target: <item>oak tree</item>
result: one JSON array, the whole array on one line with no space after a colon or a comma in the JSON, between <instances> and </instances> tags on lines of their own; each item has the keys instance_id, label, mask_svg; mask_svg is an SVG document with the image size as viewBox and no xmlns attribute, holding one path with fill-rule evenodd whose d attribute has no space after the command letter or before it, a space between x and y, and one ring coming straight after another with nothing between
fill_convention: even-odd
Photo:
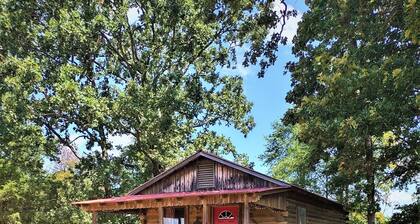
<instances>
[{"instance_id":1,"label":"oak tree","mask_svg":"<svg viewBox=\"0 0 420 224\"><path fill-rule=\"evenodd\" d=\"M403 1L314 1L307 1L309 9L303 16L294 41L293 53L299 59L286 65L292 76L292 89L285 99L294 106L285 115L283 120L287 125L292 124L297 125L300 130L299 139L314 148L309 156L314 161L328 161L330 170L335 170L335 188L357 199L366 205L352 208L365 212L369 224L373 223L380 199L378 186L392 180L396 187L401 187L414 182L420 166L419 135L419 109L420 63L418 1L407 0Z\"/></svg>"},{"instance_id":2,"label":"oak tree","mask_svg":"<svg viewBox=\"0 0 420 224\"><path fill-rule=\"evenodd\" d=\"M242 87L243 77L230 71L240 62L244 66L257 65L260 69L259 76L263 76L267 68L275 62L278 45L287 41L281 34L285 18L296 13L287 9L284 1L258 0L218 1L164 0L144 1L139 0L53 1L0 0L0 97L1 130L0 142L0 166L20 173L12 177L0 180L0 189L12 182L20 181L22 175L28 178L29 183L34 178L44 181L52 175L41 168L44 161L55 158L59 150L64 147L72 151L80 162L66 178L58 178L77 192L83 192L79 199L117 195L161 172L176 161L201 148L223 154L230 153L242 160L228 139L212 130L215 125L231 126L246 135L255 125L250 113L252 105L245 97ZM23 214L29 217L34 214L24 210L20 204L9 204L7 213L1 212L0 216L24 223L35 223L39 221L15 218ZM237 51L240 47L245 49L244 60L237 62ZM281 4L283 11L275 12L272 4ZM124 145L112 140L119 136L125 140ZM101 221L113 222L111 218L103 216ZM46 204L39 202L37 206L45 208ZM12 197L4 196L5 200L13 201ZM36 167L23 168L25 164ZM50 208L52 214L57 210Z\"/></svg>"}]
</instances>

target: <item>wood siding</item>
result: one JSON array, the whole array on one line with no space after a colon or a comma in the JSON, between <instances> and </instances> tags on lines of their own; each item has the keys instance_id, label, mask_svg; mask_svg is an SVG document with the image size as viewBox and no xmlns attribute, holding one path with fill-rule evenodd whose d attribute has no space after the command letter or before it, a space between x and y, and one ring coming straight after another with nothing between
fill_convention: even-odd
<instances>
[{"instance_id":1,"label":"wood siding","mask_svg":"<svg viewBox=\"0 0 420 224\"><path fill-rule=\"evenodd\" d=\"M346 223L346 217L344 212L336 210L332 208L327 208L316 205L316 203L310 203L292 199L287 199L287 211L278 210L267 208L252 206L250 209L249 224L297 224L297 205L306 208L307 220L307 224L341 224ZM188 210L187 221L188 224L193 224L198 219L202 221L203 210L203 206L185 206L187 212ZM158 216L159 217L158 209L147 209L146 216L147 224L159 224ZM240 216L239 220L241 224L244 224L242 219L243 213L243 204L238 204L240 207ZM214 206L210 206L210 213L211 213Z\"/></svg>"},{"instance_id":2,"label":"wood siding","mask_svg":"<svg viewBox=\"0 0 420 224\"><path fill-rule=\"evenodd\" d=\"M278 194L267 195L261 196L261 199L254 203L261 206L277 209L280 210L285 210L287 209L286 194L284 193L280 193Z\"/></svg>"},{"instance_id":3,"label":"wood siding","mask_svg":"<svg viewBox=\"0 0 420 224\"><path fill-rule=\"evenodd\" d=\"M197 219L201 221L203 220L202 217L203 213L202 208L202 206L188 206L188 224L194 224L194 223Z\"/></svg>"},{"instance_id":4,"label":"wood siding","mask_svg":"<svg viewBox=\"0 0 420 224\"><path fill-rule=\"evenodd\" d=\"M250 209L250 224L287 224L287 214L284 213L286 212L278 212L267 208L261 209L254 208Z\"/></svg>"},{"instance_id":5,"label":"wood siding","mask_svg":"<svg viewBox=\"0 0 420 224\"><path fill-rule=\"evenodd\" d=\"M189 192L203 190L198 188L197 176L199 163L214 162L207 159L199 159L192 162L174 173L163 179L158 181L152 185L137 194L150 194L174 192ZM273 183L267 181L251 175L240 171L219 163L214 163L215 174L215 187L208 190L221 190L244 189L254 188L271 187L276 187Z\"/></svg>"},{"instance_id":6,"label":"wood siding","mask_svg":"<svg viewBox=\"0 0 420 224\"><path fill-rule=\"evenodd\" d=\"M146 210L146 223L149 224L159 224L159 213L157 208L151 208Z\"/></svg>"},{"instance_id":7,"label":"wood siding","mask_svg":"<svg viewBox=\"0 0 420 224\"><path fill-rule=\"evenodd\" d=\"M307 224L341 224L346 223L346 216L344 212L338 210L331 207L326 207L321 203L316 203L316 201L310 202L302 198L302 200L289 198L287 201L287 207L288 215L287 220L289 224L297 224L297 206L301 207L306 208Z\"/></svg>"},{"instance_id":8,"label":"wood siding","mask_svg":"<svg viewBox=\"0 0 420 224\"><path fill-rule=\"evenodd\" d=\"M250 208L250 219L249 224L287 224L287 215L283 212L276 212L272 210L268 209L262 209ZM197 219L203 221L202 217L203 213L203 206L187 206L185 211L188 211L186 219L188 224L193 224ZM159 224L159 216L158 209L147 209L146 214L146 224ZM243 210L243 206L240 206L240 212L239 223L244 224L242 218ZM212 213L212 207L210 207L210 213ZM212 219L210 218L211 223L214 223Z\"/></svg>"}]
</instances>

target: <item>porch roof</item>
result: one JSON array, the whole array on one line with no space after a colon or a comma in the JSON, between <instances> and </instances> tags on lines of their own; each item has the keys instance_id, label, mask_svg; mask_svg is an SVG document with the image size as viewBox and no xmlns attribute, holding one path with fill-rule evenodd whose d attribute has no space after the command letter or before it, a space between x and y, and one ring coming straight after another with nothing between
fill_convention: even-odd
<instances>
[{"instance_id":1,"label":"porch roof","mask_svg":"<svg viewBox=\"0 0 420 224\"><path fill-rule=\"evenodd\" d=\"M190 192L185 192L163 193L156 194L134 195L129 195L109 198L90 200L74 202L71 204L79 206L94 204L108 204L130 202L151 200L155 200L175 198L198 197L210 196L221 195L244 194L253 193L274 193L279 190L283 189L287 189L289 187L272 187L268 188L254 188L250 189L228 190L202 191Z\"/></svg>"}]
</instances>

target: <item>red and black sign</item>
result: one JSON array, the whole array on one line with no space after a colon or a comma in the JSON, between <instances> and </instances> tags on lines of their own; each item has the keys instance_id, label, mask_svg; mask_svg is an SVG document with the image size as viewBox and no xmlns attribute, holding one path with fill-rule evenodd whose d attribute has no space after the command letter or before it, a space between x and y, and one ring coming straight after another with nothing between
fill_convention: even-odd
<instances>
[{"instance_id":1,"label":"red and black sign","mask_svg":"<svg viewBox=\"0 0 420 224\"><path fill-rule=\"evenodd\" d=\"M218 207L214 207L213 210L213 218L214 224L238 224L239 222L239 206L222 206Z\"/></svg>"}]
</instances>

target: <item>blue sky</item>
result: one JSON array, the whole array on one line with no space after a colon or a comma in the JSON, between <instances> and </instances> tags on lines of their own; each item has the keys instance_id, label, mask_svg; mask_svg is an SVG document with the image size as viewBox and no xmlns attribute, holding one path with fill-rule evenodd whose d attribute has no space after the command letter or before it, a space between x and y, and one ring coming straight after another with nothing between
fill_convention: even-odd
<instances>
[{"instance_id":1,"label":"blue sky","mask_svg":"<svg viewBox=\"0 0 420 224\"><path fill-rule=\"evenodd\" d=\"M245 138L243 134L231 127L220 126L215 129L219 132L230 138L239 152L248 154L251 161L256 164L255 169L261 172L269 173L268 169L257 157L262 154L265 148L265 136L269 135L272 130L272 123L280 119L290 106L285 100L285 96L291 88L290 74L284 75L285 65L287 62L295 59L291 52L291 38L295 35L298 23L302 14L307 8L302 1L293 0L288 2L288 6L298 10L298 16L289 20L286 25L284 34L289 38L288 44L284 46L280 46L277 54L278 58L274 66L269 68L264 78L257 78L257 72L259 71L257 67L250 67L244 68L239 62L236 70L226 71L232 74L238 74L242 76L244 80L244 90L247 97L253 104L253 108L251 113L255 120L256 124L255 128Z\"/></svg>"},{"instance_id":2,"label":"blue sky","mask_svg":"<svg viewBox=\"0 0 420 224\"><path fill-rule=\"evenodd\" d=\"M229 137L239 152L249 154L250 161L255 163L255 169L264 173L269 173L268 169L257 157L264 152L265 146L265 136L268 136L272 130L271 126L275 121L280 119L290 106L285 100L285 96L291 88L290 74L284 75L284 67L287 62L295 59L291 52L292 45L291 41L297 30L298 22L301 18L303 12L308 9L302 0L291 0L287 2L289 9L296 9L298 12L298 16L294 18L290 18L287 22L285 27L283 33L288 39L288 44L284 46L280 46L277 55L278 59L274 66L269 68L264 78L257 78L257 72L259 71L257 67L250 67L244 68L238 59L238 65L236 70L226 71L232 74L241 75L244 80L244 91L249 101L253 102L253 108L251 113L255 120L256 124L255 128L245 138L242 133L230 127L218 126L215 130L224 135ZM274 7L278 11L280 6L277 1Z\"/></svg>"},{"instance_id":3,"label":"blue sky","mask_svg":"<svg viewBox=\"0 0 420 224\"><path fill-rule=\"evenodd\" d=\"M237 149L238 152L245 153L250 156L250 161L255 163L254 169L260 172L269 174L270 170L263 163L258 157L265 151L265 136L269 135L272 130L271 126L273 122L280 119L290 106L285 100L285 96L291 88L290 74L283 75L285 62L295 59L291 52L291 43L285 46L281 46L277 54L278 59L275 65L269 69L264 78L257 78L258 69L253 67L249 68L244 68L240 66L232 72L243 76L244 80L244 88L246 96L253 104L252 114L256 123L256 127L250 132L246 138L239 131L235 130L231 127L217 127L216 130L220 133L230 138ZM406 204L413 201L412 195L416 188L413 184L405 191L391 191L387 196L387 200L391 204L387 205L383 203L381 206L385 215L390 216L394 211L394 205L399 204ZM296 31L298 23L303 13L308 10L303 0L288 0L288 6L297 10L298 14L297 18L291 18L286 25L285 35L291 40Z\"/></svg>"}]
</instances>

